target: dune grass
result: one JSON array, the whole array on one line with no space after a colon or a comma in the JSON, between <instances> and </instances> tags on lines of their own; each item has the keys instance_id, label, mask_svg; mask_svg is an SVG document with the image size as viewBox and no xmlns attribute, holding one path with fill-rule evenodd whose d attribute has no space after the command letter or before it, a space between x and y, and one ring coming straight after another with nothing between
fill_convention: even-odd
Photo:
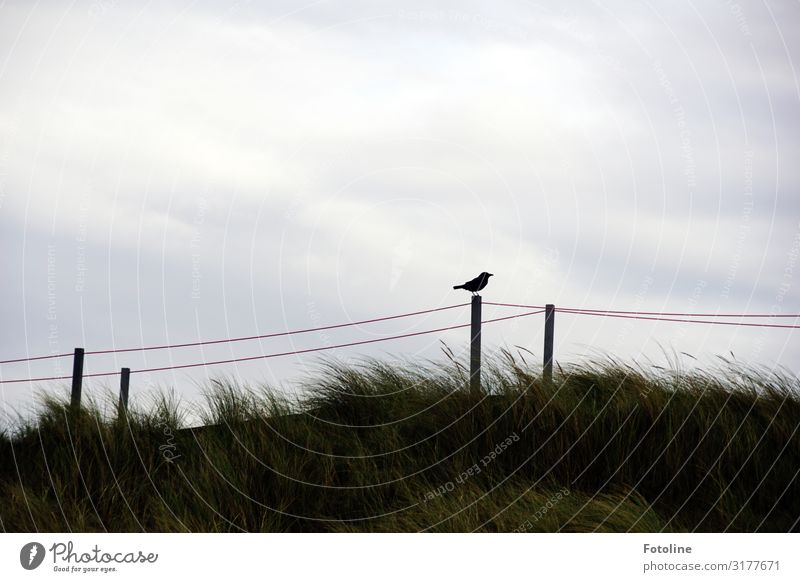
<instances>
[{"instance_id":1,"label":"dune grass","mask_svg":"<svg viewBox=\"0 0 800 582\"><path fill-rule=\"evenodd\" d=\"M45 399L36 418L0 435L0 527L5 531L86 531L465 532L641 532L680 531L783 532L800 530L800 381L787 373L745 369L731 364L714 371L645 370L610 361L560 369L552 386L542 383L539 369L505 351L484 372L484 393L468 394L464 370L452 361L441 365L390 365L376 360L349 367L327 362L303 388L304 397L292 401L267 388L252 388L221 379L208 386L200 428L185 428L185 410L169 393L145 409L133 409L122 419L110 418L96 402L76 412L60 399Z\"/></svg>"}]
</instances>

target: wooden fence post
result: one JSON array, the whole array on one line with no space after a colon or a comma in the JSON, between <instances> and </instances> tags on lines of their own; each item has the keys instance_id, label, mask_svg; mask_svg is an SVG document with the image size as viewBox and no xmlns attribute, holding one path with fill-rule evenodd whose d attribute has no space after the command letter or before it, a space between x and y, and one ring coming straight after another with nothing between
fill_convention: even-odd
<instances>
[{"instance_id":1,"label":"wooden fence post","mask_svg":"<svg viewBox=\"0 0 800 582\"><path fill-rule=\"evenodd\" d=\"M122 367L120 375L120 388L119 411L119 417L126 413L127 415L129 390L130 368Z\"/></svg>"},{"instance_id":2,"label":"wooden fence post","mask_svg":"<svg viewBox=\"0 0 800 582\"><path fill-rule=\"evenodd\" d=\"M71 407L77 410L80 406L82 387L84 352L84 348L75 348L74 352L71 394Z\"/></svg>"},{"instance_id":3,"label":"wooden fence post","mask_svg":"<svg viewBox=\"0 0 800 582\"><path fill-rule=\"evenodd\" d=\"M544 347L543 356L543 379L546 384L552 385L553 371L553 355L554 333L554 324L555 308L554 304L546 304L545 309Z\"/></svg>"},{"instance_id":4,"label":"wooden fence post","mask_svg":"<svg viewBox=\"0 0 800 582\"><path fill-rule=\"evenodd\" d=\"M476 394L480 392L481 386L481 324L482 300L480 295L475 295L472 297L471 312L470 356L470 389L471 393Z\"/></svg>"}]
</instances>

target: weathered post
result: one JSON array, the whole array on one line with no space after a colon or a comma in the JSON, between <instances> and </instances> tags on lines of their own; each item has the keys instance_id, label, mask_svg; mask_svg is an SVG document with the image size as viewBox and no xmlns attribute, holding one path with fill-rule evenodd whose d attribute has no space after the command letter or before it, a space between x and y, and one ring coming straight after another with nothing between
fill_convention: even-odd
<instances>
[{"instance_id":1,"label":"weathered post","mask_svg":"<svg viewBox=\"0 0 800 582\"><path fill-rule=\"evenodd\" d=\"M120 375L120 388L119 411L119 416L126 415L127 414L129 390L130 372L130 368L122 367Z\"/></svg>"},{"instance_id":2,"label":"weathered post","mask_svg":"<svg viewBox=\"0 0 800 582\"><path fill-rule=\"evenodd\" d=\"M71 407L77 410L80 406L82 387L84 353L84 348L75 348L74 352L71 394Z\"/></svg>"},{"instance_id":3,"label":"weathered post","mask_svg":"<svg viewBox=\"0 0 800 582\"><path fill-rule=\"evenodd\" d=\"M545 309L544 347L543 356L543 379L546 384L552 385L553 371L553 355L554 333L554 322L555 308L554 304L546 304Z\"/></svg>"},{"instance_id":4,"label":"weathered post","mask_svg":"<svg viewBox=\"0 0 800 582\"><path fill-rule=\"evenodd\" d=\"M472 296L471 313L470 353L470 391L474 394L480 393L481 342L481 324L482 300L480 295L476 295Z\"/></svg>"}]
</instances>

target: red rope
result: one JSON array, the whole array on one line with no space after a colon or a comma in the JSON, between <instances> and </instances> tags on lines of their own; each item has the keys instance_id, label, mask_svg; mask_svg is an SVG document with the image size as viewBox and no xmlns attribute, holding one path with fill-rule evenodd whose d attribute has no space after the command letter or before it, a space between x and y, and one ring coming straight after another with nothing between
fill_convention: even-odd
<instances>
[{"instance_id":1,"label":"red rope","mask_svg":"<svg viewBox=\"0 0 800 582\"><path fill-rule=\"evenodd\" d=\"M72 379L71 375L67 376L61 376L45 377L26 379L0 380L0 384L22 383L59 380ZM82 378L100 377L107 376L120 375L119 370L114 372L95 373L89 374L83 374Z\"/></svg>"},{"instance_id":2,"label":"red rope","mask_svg":"<svg viewBox=\"0 0 800 582\"><path fill-rule=\"evenodd\" d=\"M320 347L247 357L179 365L136 370L131 370L131 374L137 373L154 372L216 365L302 354L380 342L428 334L467 327L471 325L470 323L422 331L381 338L377 338L329 346ZM71 379L72 375L28 379L0 380L0 384L9 383L35 382L57 380ZM543 313L542 310L532 312L484 320L481 323L491 323ZM117 375L121 372L107 372L103 373L85 374L85 378Z\"/></svg>"},{"instance_id":3,"label":"red rope","mask_svg":"<svg viewBox=\"0 0 800 582\"><path fill-rule=\"evenodd\" d=\"M396 319L412 316L448 310L469 305L469 303L460 304L383 317L326 326L251 336L184 343L129 348L96 350L86 351L84 355L92 355L156 350L176 348L192 347L224 343L229 343L259 339L263 339L321 331ZM23 358L0 361L0 364L23 362L64 357L74 355L71 353Z\"/></svg>"},{"instance_id":4,"label":"red rope","mask_svg":"<svg viewBox=\"0 0 800 582\"><path fill-rule=\"evenodd\" d=\"M556 311L566 311L575 313L582 312L589 314L620 314L643 315L686 317L712 317L735 318L800 318L800 314L730 314L708 313L684 313L662 312L648 312L615 310L605 310L574 308L556 308Z\"/></svg>"},{"instance_id":5,"label":"red rope","mask_svg":"<svg viewBox=\"0 0 800 582\"><path fill-rule=\"evenodd\" d=\"M708 313L687 313L665 312L627 311L625 310L605 310L580 308L556 307L554 311L565 311L563 312L594 314L618 314L641 315L682 317L713 317L736 318L800 318L800 314L730 314ZM484 302L485 305L489 305L533 309L544 309L544 306L488 302Z\"/></svg>"},{"instance_id":6,"label":"red rope","mask_svg":"<svg viewBox=\"0 0 800 582\"><path fill-rule=\"evenodd\" d=\"M0 361L0 365L12 363L34 361L39 360L52 359L65 357L74 355L72 353L66 353L60 354L47 355L25 358L20 358Z\"/></svg>"},{"instance_id":7,"label":"red rope","mask_svg":"<svg viewBox=\"0 0 800 582\"><path fill-rule=\"evenodd\" d=\"M168 344L155 346L87 351L85 355L117 353L191 347L224 343L229 343L259 339L263 339L328 330L397 319L417 315L448 310L469 305L466 303L425 310L390 316L332 325L260 335L231 338L176 344Z\"/></svg>"},{"instance_id":8,"label":"red rope","mask_svg":"<svg viewBox=\"0 0 800 582\"><path fill-rule=\"evenodd\" d=\"M791 325L752 323L715 321L707 320L685 319L654 317L631 315L626 315L608 312L587 312L582 310L556 309L560 312L581 315L600 316L643 320L662 321L692 323L699 323L717 325L725 325L755 327L777 328L792 329L800 329L800 325Z\"/></svg>"},{"instance_id":9,"label":"red rope","mask_svg":"<svg viewBox=\"0 0 800 582\"><path fill-rule=\"evenodd\" d=\"M277 357L315 352L380 342L405 338L463 328L472 325L468 323L440 328L380 338L376 338L328 346L248 357L173 366L169 366L131 371L131 374L197 367L273 358ZM481 321L483 323L490 323L542 313L541 311L527 313Z\"/></svg>"},{"instance_id":10,"label":"red rope","mask_svg":"<svg viewBox=\"0 0 800 582\"><path fill-rule=\"evenodd\" d=\"M484 305L500 306L507 307L514 307L530 309L545 309L545 306L524 305L518 304L503 303L489 302L483 302Z\"/></svg>"},{"instance_id":11,"label":"red rope","mask_svg":"<svg viewBox=\"0 0 800 582\"><path fill-rule=\"evenodd\" d=\"M800 318L800 314L735 314L701 313L650 312L636 311L586 309L582 308L554 308L558 312L580 315L600 316L643 320L769 328L800 329L800 325L789 325L715 321L691 319L680 319L686 317L765 318ZM460 304L353 322L259 335L176 344L87 351L85 355L105 354L180 348L272 338L328 330L391 320L463 307L470 303ZM453 326L400 335L295 351L291 351L250 357L131 371L135 373L161 371L271 358L354 346L422 335L466 327L471 324L463 324L457 326ZM536 309L537 311L517 315L484 320L483 324L543 313L544 306L491 302L485 302L486 305L517 308ZM73 353L66 353L5 360L0 363L5 364L69 357ZM28 379L0 380L0 384L71 379L73 376L54 376ZM84 374L87 378L119 375L120 371L102 373Z\"/></svg>"}]
</instances>

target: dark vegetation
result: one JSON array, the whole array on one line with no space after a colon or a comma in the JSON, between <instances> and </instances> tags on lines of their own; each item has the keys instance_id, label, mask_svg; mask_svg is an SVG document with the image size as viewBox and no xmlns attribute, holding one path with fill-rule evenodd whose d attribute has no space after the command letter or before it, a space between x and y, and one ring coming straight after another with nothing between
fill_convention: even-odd
<instances>
[{"instance_id":1,"label":"dark vegetation","mask_svg":"<svg viewBox=\"0 0 800 582\"><path fill-rule=\"evenodd\" d=\"M169 395L144 408L132 408L125 419L110 418L97 403L72 412L65 400L45 398L38 416L0 434L0 525L4 531L267 531L288 532L507 531L626 532L684 531L783 532L800 530L800 381L787 373L744 369L729 363L714 372L644 370L612 362L561 369L553 386L543 385L539 369L505 352L484 375L484 394L468 394L464 370L451 362L445 366L391 365L372 360L356 367L327 363L303 390L304 398L292 402L265 388L253 389L220 379L209 386L201 428L184 428L182 405Z\"/></svg>"}]
</instances>

